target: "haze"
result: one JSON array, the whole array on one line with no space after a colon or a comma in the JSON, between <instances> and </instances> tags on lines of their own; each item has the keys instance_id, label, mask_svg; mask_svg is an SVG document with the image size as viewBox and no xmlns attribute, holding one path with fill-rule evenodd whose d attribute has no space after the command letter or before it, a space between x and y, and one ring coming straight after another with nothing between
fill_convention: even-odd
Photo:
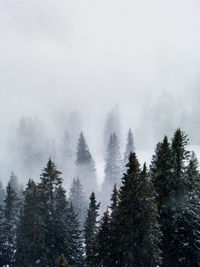
<instances>
[{"instance_id":1,"label":"haze","mask_svg":"<svg viewBox=\"0 0 200 267\"><path fill-rule=\"evenodd\" d=\"M85 133L92 152L95 156L100 174L102 169L101 142L106 114L118 103L120 112L122 129L122 145L129 127L133 130L136 148L144 155L143 151L152 150L156 142L166 134L170 136L177 127L181 126L189 136L197 153L200 140L199 128L200 123L199 114L199 101L200 41L200 5L199 1L174 0L162 1L154 0L120 1L116 0L104 1L81 1L23 0L13 1L7 0L0 3L0 70L1 76L0 80L1 172L1 178L5 179L11 170L15 171L16 165L12 166L9 157L11 148L8 144L13 125L17 125L21 117L37 117L46 124L46 132L51 136L59 135L57 131L58 124L62 124L66 114L78 109L82 119L82 129Z\"/></svg>"}]
</instances>

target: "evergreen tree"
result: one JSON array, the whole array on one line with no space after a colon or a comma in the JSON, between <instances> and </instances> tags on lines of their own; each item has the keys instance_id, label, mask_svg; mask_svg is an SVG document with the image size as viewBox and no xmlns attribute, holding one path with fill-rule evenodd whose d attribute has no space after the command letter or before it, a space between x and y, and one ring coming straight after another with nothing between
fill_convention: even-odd
<instances>
[{"instance_id":1,"label":"evergreen tree","mask_svg":"<svg viewBox=\"0 0 200 267\"><path fill-rule=\"evenodd\" d=\"M72 204L74 211L77 215L77 218L80 224L80 225L82 229L83 224L85 221L86 216L87 212L87 203L81 182L79 178L77 177L78 178L74 178L73 181L72 185L70 189L70 195L69 200Z\"/></svg>"},{"instance_id":2,"label":"evergreen tree","mask_svg":"<svg viewBox=\"0 0 200 267\"><path fill-rule=\"evenodd\" d=\"M131 130L130 128L128 134L127 138L126 149L125 148L124 158L123 163L124 161L124 165L125 167L128 162L130 153L133 152L134 152L134 148L133 135Z\"/></svg>"},{"instance_id":3,"label":"evergreen tree","mask_svg":"<svg viewBox=\"0 0 200 267\"><path fill-rule=\"evenodd\" d=\"M158 209L160 217L160 223L163 234L162 245L161 247L163 252L163 267L184 266L199 266L199 247L198 243L199 235L199 221L198 217L199 211L199 205L198 194L196 190L196 186L199 180L197 168L197 163L194 157L191 160L187 168L187 165L189 153L186 149L188 142L187 136L179 129L175 132L171 146L165 136L164 141L157 146L156 156L154 156L151 170L152 180L155 186L157 197Z\"/></svg>"},{"instance_id":4,"label":"evergreen tree","mask_svg":"<svg viewBox=\"0 0 200 267\"><path fill-rule=\"evenodd\" d=\"M99 226L97 234L95 236L93 243L94 256L91 258L92 262L91 266L101 266L108 267L112 266L110 263L110 259L111 255L110 254L112 250L110 239L111 238L110 233L110 217L108 211L108 209L104 214L100 222L100 226Z\"/></svg>"},{"instance_id":5,"label":"evergreen tree","mask_svg":"<svg viewBox=\"0 0 200 267\"><path fill-rule=\"evenodd\" d=\"M54 254L58 255L62 252L73 266L82 266L82 248L81 237L79 229L79 224L77 218L75 214L72 206L66 199L66 193L61 184L56 190L56 194L55 199L56 197L55 212L55 224L54 222L56 240Z\"/></svg>"},{"instance_id":6,"label":"evergreen tree","mask_svg":"<svg viewBox=\"0 0 200 267\"><path fill-rule=\"evenodd\" d=\"M92 260L94 256L93 243L94 237L97 231L97 222L98 212L100 205L100 203L97 204L97 203L94 192L93 191L90 197L90 201L89 208L87 214L86 220L84 226L85 243L86 255L86 262L89 266L92 264Z\"/></svg>"},{"instance_id":7,"label":"evergreen tree","mask_svg":"<svg viewBox=\"0 0 200 267\"><path fill-rule=\"evenodd\" d=\"M39 213L39 206L40 204L39 199L39 195L37 186L33 180L29 180L27 187L24 193L24 201L19 219L17 235L16 250L16 258L15 265L16 267L25 266L44 266L43 252L44 252L43 240L45 236L41 228L42 223L40 214Z\"/></svg>"},{"instance_id":8,"label":"evergreen tree","mask_svg":"<svg viewBox=\"0 0 200 267\"><path fill-rule=\"evenodd\" d=\"M54 266L59 255L62 253L67 256L70 262L75 266L81 266L81 259L82 255L80 239L80 234L78 228L79 226L72 208L69 203L66 199L66 193L62 186L62 178L60 178L60 173L56 168L55 164L54 164L51 159L48 162L46 167L41 175L41 182L39 185L40 211L40 215L42 219L42 227L41 232L44 233L44 246L43 259L45 260L44 265L47 266Z\"/></svg>"},{"instance_id":9,"label":"evergreen tree","mask_svg":"<svg viewBox=\"0 0 200 267\"><path fill-rule=\"evenodd\" d=\"M5 265L14 266L14 256L16 248L16 228L18 219L19 211L19 199L17 194L12 188L9 182L6 189L5 208L4 206L3 212L1 216L1 230L3 231L1 234L1 239L2 243L0 244L1 248L1 258L2 266Z\"/></svg>"},{"instance_id":10,"label":"evergreen tree","mask_svg":"<svg viewBox=\"0 0 200 267\"><path fill-rule=\"evenodd\" d=\"M76 176L80 178L87 193L95 190L97 189L97 182L95 164L91 154L89 150L85 139L83 135L83 133L81 133L80 136L78 143L76 157L75 168L75 172Z\"/></svg>"},{"instance_id":11,"label":"evergreen tree","mask_svg":"<svg viewBox=\"0 0 200 267\"><path fill-rule=\"evenodd\" d=\"M141 173L138 160L135 153L131 153L129 159L127 174L123 178L119 194L118 215L118 229L119 233L117 243L118 241L118 247L119 259L116 266L147 266L145 267L161 265L161 252L159 248L160 244L161 234L160 228L158 222L158 215L157 208L154 196L154 189L147 176L145 165L142 173Z\"/></svg>"},{"instance_id":12,"label":"evergreen tree","mask_svg":"<svg viewBox=\"0 0 200 267\"><path fill-rule=\"evenodd\" d=\"M63 254L62 253L58 260L58 265L57 263L56 267L70 267L70 266L67 260Z\"/></svg>"},{"instance_id":13,"label":"evergreen tree","mask_svg":"<svg viewBox=\"0 0 200 267\"><path fill-rule=\"evenodd\" d=\"M108 200L108 196L110 196L114 184L118 184L116 185L119 186L122 173L122 163L121 159L119 146L118 139L115 133L111 134L108 146L107 153L105 169L104 168L105 175L105 179L103 184L102 185L102 195L103 193L102 199L104 199L103 204L105 206L106 206L105 201L107 204Z\"/></svg>"}]
</instances>

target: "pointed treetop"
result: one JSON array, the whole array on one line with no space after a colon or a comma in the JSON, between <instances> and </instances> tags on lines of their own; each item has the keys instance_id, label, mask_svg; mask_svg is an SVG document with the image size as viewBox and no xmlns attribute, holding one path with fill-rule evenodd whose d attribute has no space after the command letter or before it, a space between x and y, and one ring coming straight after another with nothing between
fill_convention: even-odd
<instances>
[{"instance_id":1,"label":"pointed treetop","mask_svg":"<svg viewBox=\"0 0 200 267\"><path fill-rule=\"evenodd\" d=\"M129 161L127 165L126 166L128 167L127 174L129 174L133 172L138 173L139 173L140 169L140 165L135 152L131 153L130 153L129 157Z\"/></svg>"},{"instance_id":2,"label":"pointed treetop","mask_svg":"<svg viewBox=\"0 0 200 267\"><path fill-rule=\"evenodd\" d=\"M78 142L77 151L76 156L77 154L76 164L81 164L90 163L92 161L92 157L87 144L84 136L82 132L81 131L80 136Z\"/></svg>"},{"instance_id":3,"label":"pointed treetop","mask_svg":"<svg viewBox=\"0 0 200 267\"><path fill-rule=\"evenodd\" d=\"M124 164L127 164L129 156L131 152L134 152L135 148L134 150L134 146L133 135L131 129L129 129L128 136L127 135L127 140L126 147L124 155Z\"/></svg>"}]
</instances>

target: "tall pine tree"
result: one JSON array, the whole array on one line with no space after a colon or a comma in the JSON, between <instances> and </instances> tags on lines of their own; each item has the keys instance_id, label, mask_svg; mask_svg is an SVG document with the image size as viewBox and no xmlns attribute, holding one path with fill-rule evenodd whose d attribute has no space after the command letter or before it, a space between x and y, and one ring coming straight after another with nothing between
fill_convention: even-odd
<instances>
[{"instance_id":1,"label":"tall pine tree","mask_svg":"<svg viewBox=\"0 0 200 267\"><path fill-rule=\"evenodd\" d=\"M88 147L84 136L83 133L81 133L79 139L77 149L75 165L75 172L76 176L80 178L87 193L90 192L91 192L97 189L97 181L95 165L94 161Z\"/></svg>"},{"instance_id":2,"label":"tall pine tree","mask_svg":"<svg viewBox=\"0 0 200 267\"><path fill-rule=\"evenodd\" d=\"M92 264L94 255L93 243L94 237L97 231L97 222L98 212L100 205L100 203L97 204L96 198L94 193L93 191L90 197L90 201L89 208L87 214L86 220L84 226L85 247L86 253L86 262L88 265L89 266Z\"/></svg>"}]
</instances>

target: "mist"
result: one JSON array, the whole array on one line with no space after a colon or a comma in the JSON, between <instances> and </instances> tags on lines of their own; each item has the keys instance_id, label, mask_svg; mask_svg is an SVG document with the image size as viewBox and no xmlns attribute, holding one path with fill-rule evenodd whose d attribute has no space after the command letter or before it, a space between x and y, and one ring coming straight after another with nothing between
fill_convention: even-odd
<instances>
[{"instance_id":1,"label":"mist","mask_svg":"<svg viewBox=\"0 0 200 267\"><path fill-rule=\"evenodd\" d=\"M175 128L181 127L189 135L191 144L198 155L200 140L199 134L200 122L199 116L195 115L200 113L199 103L200 39L199 31L200 23L200 5L198 1L133 1L77 1L57 1L19 0L15 2L9 0L1 2L0 9L0 32L1 36L0 49L0 71L1 75L0 84L0 122L1 127L0 136L0 179L6 183L12 170L25 182L31 177L37 179L46 162L53 153L50 148L44 156L44 160L36 164L35 168L30 173L23 171L23 166L19 166L19 150L14 148L17 143L17 129L22 118L28 118L36 124L39 146L45 147L48 142L55 145L56 150L66 130L70 130L71 125L69 121L71 112L77 111L80 115L80 122L78 130L83 131L96 164L99 183L103 181L104 156L103 149L104 128L107 115L114 106L118 105L121 129L121 153L124 152L126 137L129 128L133 130L134 141L140 160L150 162L153 151L157 142L161 140L166 133L171 138Z\"/></svg>"}]
</instances>

